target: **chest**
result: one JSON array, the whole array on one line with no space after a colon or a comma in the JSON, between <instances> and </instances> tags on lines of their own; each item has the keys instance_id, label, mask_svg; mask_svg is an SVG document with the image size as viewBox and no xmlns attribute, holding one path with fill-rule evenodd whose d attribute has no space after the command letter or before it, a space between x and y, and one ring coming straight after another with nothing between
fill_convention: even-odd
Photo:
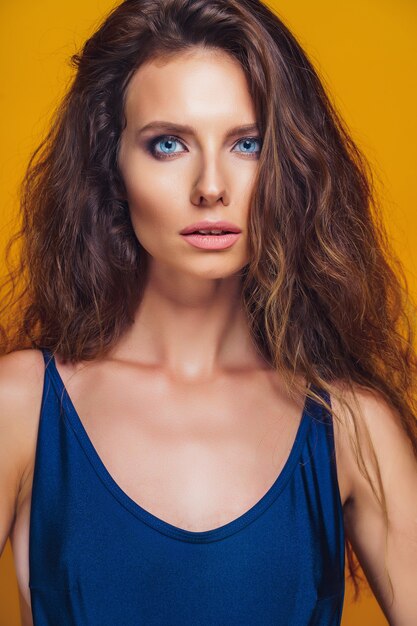
<instances>
[{"instance_id":1,"label":"chest","mask_svg":"<svg viewBox=\"0 0 417 626\"><path fill-rule=\"evenodd\" d=\"M116 483L132 500L167 522L192 531L205 531L230 521L252 506L271 486L287 460L302 417L304 397L297 401L286 397L276 382L265 375L251 376L246 382L239 376L220 377L210 384L174 384L158 373L114 371L110 377L97 371L70 380L63 368L60 376L66 380L74 415L100 459Z\"/></svg>"},{"instance_id":2,"label":"chest","mask_svg":"<svg viewBox=\"0 0 417 626\"><path fill-rule=\"evenodd\" d=\"M286 397L279 388L265 378L248 381L222 379L210 388L178 387L155 375L130 378L129 372L113 372L110 378L97 371L95 376L73 377L70 382L71 373L62 368L60 373L67 386L73 408L88 439L117 486L132 500L161 520L185 530L197 532L210 530L228 523L242 515L257 503L270 488L284 467L290 453L298 430L303 409L303 399L297 402ZM26 603L30 602L28 591L29 568L28 563L30 504L31 490L29 480L26 491L22 496L12 541L19 587ZM345 501L344 468L340 462L338 469L341 498Z\"/></svg>"}]
</instances>

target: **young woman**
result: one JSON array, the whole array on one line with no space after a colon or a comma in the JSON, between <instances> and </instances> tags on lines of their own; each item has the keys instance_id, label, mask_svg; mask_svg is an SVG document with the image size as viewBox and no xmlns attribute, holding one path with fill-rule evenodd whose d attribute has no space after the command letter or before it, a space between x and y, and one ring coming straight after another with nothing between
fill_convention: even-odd
<instances>
[{"instance_id":1,"label":"young woman","mask_svg":"<svg viewBox=\"0 0 417 626\"><path fill-rule=\"evenodd\" d=\"M2 288L11 287L3 302L3 341L0 362L0 548L10 535L16 566L24 624L64 626L269 624L291 626L340 625L345 586L345 547L350 571L358 592L355 553L390 624L405 626L417 623L413 581L417 572L417 444L412 311L406 288L395 273L366 162L331 104L307 55L277 16L258 0L127 0L116 7L73 60L77 73L44 142L31 158L22 191L21 255Z\"/></svg>"}]
</instances>

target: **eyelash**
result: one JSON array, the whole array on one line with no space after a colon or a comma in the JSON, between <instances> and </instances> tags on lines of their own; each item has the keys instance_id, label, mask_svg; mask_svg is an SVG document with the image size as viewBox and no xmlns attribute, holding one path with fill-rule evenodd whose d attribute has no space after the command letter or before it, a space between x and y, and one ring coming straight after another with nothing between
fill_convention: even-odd
<instances>
[{"instance_id":1,"label":"eyelash","mask_svg":"<svg viewBox=\"0 0 417 626\"><path fill-rule=\"evenodd\" d=\"M184 143L180 139L173 135L161 135L150 140L147 144L147 151L153 156L157 159L162 160L170 159L179 152L175 152L170 154L165 154L160 152L156 152L155 149L156 145L164 139L173 140L180 143L184 146ZM254 136L250 137L244 137L239 140L235 145L247 140L252 141L257 141L261 144L261 138ZM247 153L250 156L254 155L256 156L260 153L259 152ZM245 152L240 153L245 155Z\"/></svg>"}]
</instances>

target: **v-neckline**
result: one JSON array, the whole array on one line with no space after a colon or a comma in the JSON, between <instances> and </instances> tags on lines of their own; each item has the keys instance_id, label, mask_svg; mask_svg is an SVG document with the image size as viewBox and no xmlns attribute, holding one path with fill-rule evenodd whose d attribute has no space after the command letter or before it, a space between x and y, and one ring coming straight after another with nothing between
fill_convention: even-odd
<instances>
[{"instance_id":1,"label":"v-neckline","mask_svg":"<svg viewBox=\"0 0 417 626\"><path fill-rule=\"evenodd\" d=\"M103 462L90 438L76 409L67 391L56 365L55 357L50 350L43 348L42 352L49 372L64 409L64 416L77 437L78 441L99 477L115 499L135 516L150 526L166 535L185 541L196 543L205 543L221 539L233 534L260 516L278 497L288 482L299 460L314 412L318 405L313 399L306 395L301 417L290 452L284 465L272 485L262 497L252 506L248 510L229 522L218 527L204 531L192 531L178 527L160 518L144 508L127 494L114 479ZM312 390L317 392L313 385Z\"/></svg>"}]
</instances>

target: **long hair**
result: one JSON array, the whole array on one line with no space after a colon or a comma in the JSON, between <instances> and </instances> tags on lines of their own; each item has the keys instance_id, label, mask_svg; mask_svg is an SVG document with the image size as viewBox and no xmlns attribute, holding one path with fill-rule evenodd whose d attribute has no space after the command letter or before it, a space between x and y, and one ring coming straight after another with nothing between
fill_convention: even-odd
<instances>
[{"instance_id":1,"label":"long hair","mask_svg":"<svg viewBox=\"0 0 417 626\"><path fill-rule=\"evenodd\" d=\"M290 390L299 384L291 374L300 374L347 404L335 382L342 381L353 394L358 387L378 391L397 411L417 457L416 389L417 357L413 347L415 311L402 267L391 248L374 188L372 169L355 144L305 52L279 17L258 0L128 0L115 7L71 61L76 74L54 114L50 130L31 156L21 185L20 230L9 240L6 250L8 274L2 284L2 318L0 351L46 347L66 361L90 360L107 353L132 323L146 284L146 254L134 234L117 160L121 133L126 123L124 108L126 88L132 75L144 62L157 58L166 59L197 47L224 50L242 65L254 103L262 144L249 215L249 262L241 273L241 299L256 346L271 366L283 374ZM356 461L381 505L388 529L387 509L378 465L376 488L367 469L357 437L352 440ZM344 540L356 600L359 596L359 566L348 537ZM328 403L310 388L306 392L339 419ZM14 266L10 260L14 243L20 243ZM349 402L347 408L355 424L357 417Z\"/></svg>"}]
</instances>

